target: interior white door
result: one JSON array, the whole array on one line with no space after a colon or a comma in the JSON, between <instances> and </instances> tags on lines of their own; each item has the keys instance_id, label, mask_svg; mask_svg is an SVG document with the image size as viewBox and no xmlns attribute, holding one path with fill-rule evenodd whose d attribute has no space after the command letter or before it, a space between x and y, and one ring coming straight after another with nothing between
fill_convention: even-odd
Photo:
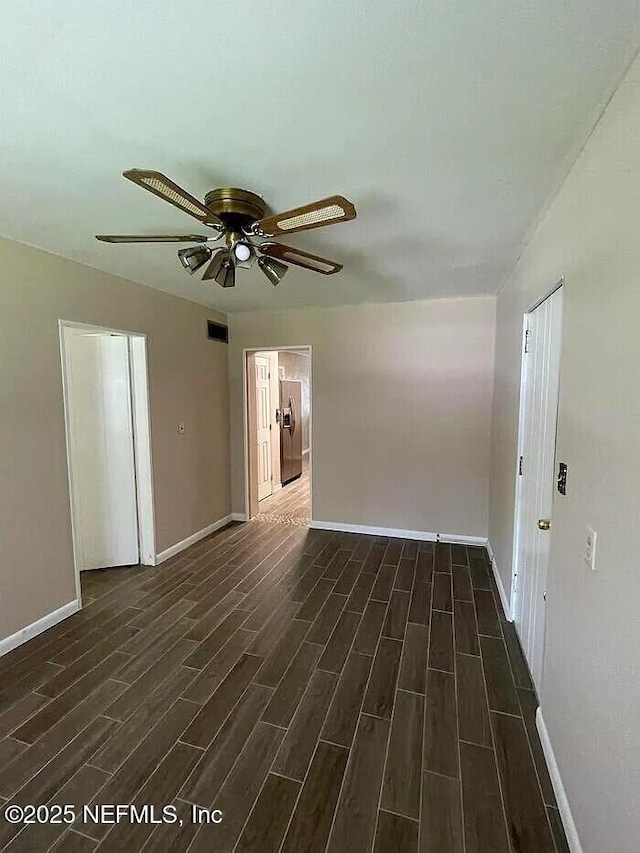
<instances>
[{"instance_id":1,"label":"interior white door","mask_svg":"<svg viewBox=\"0 0 640 853\"><path fill-rule=\"evenodd\" d=\"M65 343L67 369L71 464L75 538L80 570L136 564L139 560L139 544L128 338L122 335L98 334L83 334L71 329Z\"/></svg>"},{"instance_id":2,"label":"interior white door","mask_svg":"<svg viewBox=\"0 0 640 853\"><path fill-rule=\"evenodd\" d=\"M273 490L272 475L271 426L270 374L270 361L267 357L256 355L255 359L256 379L256 390L257 400L256 404L257 426L258 461L257 469L258 477L258 499L261 500L271 495Z\"/></svg>"},{"instance_id":3,"label":"interior white door","mask_svg":"<svg viewBox=\"0 0 640 853\"><path fill-rule=\"evenodd\" d=\"M554 489L556 434L559 388L563 290L561 286L526 316L521 417L518 504L516 524L516 591L515 624L536 688L540 691L543 664L547 581L552 530L552 512Z\"/></svg>"}]
</instances>

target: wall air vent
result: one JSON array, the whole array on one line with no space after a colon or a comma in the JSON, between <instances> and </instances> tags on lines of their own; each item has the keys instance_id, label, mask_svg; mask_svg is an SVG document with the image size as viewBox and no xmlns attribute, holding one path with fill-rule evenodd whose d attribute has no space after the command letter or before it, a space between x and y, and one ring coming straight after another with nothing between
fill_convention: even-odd
<instances>
[{"instance_id":1,"label":"wall air vent","mask_svg":"<svg viewBox=\"0 0 640 853\"><path fill-rule=\"evenodd\" d=\"M208 337L209 339L219 341L227 344L229 340L228 326L223 324L218 323L211 320L207 320Z\"/></svg>"}]
</instances>

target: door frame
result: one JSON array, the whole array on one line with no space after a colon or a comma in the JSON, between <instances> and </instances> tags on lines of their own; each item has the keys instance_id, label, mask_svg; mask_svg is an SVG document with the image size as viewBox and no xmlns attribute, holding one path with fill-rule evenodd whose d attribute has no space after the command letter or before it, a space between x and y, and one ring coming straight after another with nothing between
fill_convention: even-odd
<instances>
[{"instance_id":1,"label":"door frame","mask_svg":"<svg viewBox=\"0 0 640 853\"><path fill-rule=\"evenodd\" d=\"M72 540L77 597L81 607L81 590L79 558L79 534L77 528L77 512L74 499L75 485L71 433L71 410L68 348L66 344L66 330L78 329L90 332L119 335L127 338L128 344L132 401L131 405L133 424L135 473L136 481L136 500L138 515L139 561L144 565L156 565L156 542L150 409L146 334L60 319L58 323L59 331L65 434Z\"/></svg>"},{"instance_id":2,"label":"door frame","mask_svg":"<svg viewBox=\"0 0 640 853\"><path fill-rule=\"evenodd\" d=\"M309 343L300 345L276 346L262 346L243 348L242 353L243 399L243 457L244 479L244 517L247 522L252 519L257 511L257 504L252 493L252 472L253 466L251 461L250 440L251 427L248 403L248 366L250 356L263 352L294 351L307 350L309 357L309 455L310 505L310 518L313 518L313 483L312 468L313 446L313 358L312 347Z\"/></svg>"},{"instance_id":3,"label":"door frame","mask_svg":"<svg viewBox=\"0 0 640 853\"><path fill-rule=\"evenodd\" d=\"M269 402L270 436L271 474L271 496L282 487L280 480L280 447L279 436L275 428L277 424L274 414L274 409L278 406L279 396L278 361L278 350L273 350L251 352L250 356L266 358L269 363ZM257 429L257 421L252 423L253 408L251 405L248 412L250 433ZM249 458L251 470L254 460L251 454ZM253 377L247 372L247 379L253 383ZM255 413L257 418L257 399ZM254 392L256 387L252 386ZM251 503L253 504L253 494Z\"/></svg>"},{"instance_id":4,"label":"door frame","mask_svg":"<svg viewBox=\"0 0 640 853\"><path fill-rule=\"evenodd\" d=\"M513 553L510 597L508 619L514 623L519 615L519 610L522 604L521 590L518 581L520 565L520 533L523 497L523 487L522 480L519 474L519 461L524 449L525 405L527 373L528 368L525 349L528 317L535 310L547 299L564 286L564 277L561 277L539 297L535 299L523 313L521 337L521 363L519 401L518 432L515 463L515 484L514 523L512 545Z\"/></svg>"}]
</instances>

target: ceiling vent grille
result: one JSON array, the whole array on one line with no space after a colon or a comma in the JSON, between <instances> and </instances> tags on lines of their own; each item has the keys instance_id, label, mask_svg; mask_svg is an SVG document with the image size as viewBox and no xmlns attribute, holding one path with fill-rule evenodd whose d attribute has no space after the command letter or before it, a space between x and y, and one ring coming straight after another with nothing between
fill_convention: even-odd
<instances>
[{"instance_id":1,"label":"ceiling vent grille","mask_svg":"<svg viewBox=\"0 0 640 853\"><path fill-rule=\"evenodd\" d=\"M208 339L214 340L225 343L229 342L228 326L223 324L218 323L211 320L207 320Z\"/></svg>"}]
</instances>

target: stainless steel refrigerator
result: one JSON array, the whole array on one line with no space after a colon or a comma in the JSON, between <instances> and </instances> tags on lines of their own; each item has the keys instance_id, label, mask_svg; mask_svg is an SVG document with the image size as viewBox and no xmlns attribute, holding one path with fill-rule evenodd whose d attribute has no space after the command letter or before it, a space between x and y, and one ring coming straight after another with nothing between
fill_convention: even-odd
<instances>
[{"instance_id":1,"label":"stainless steel refrigerator","mask_svg":"<svg viewBox=\"0 0 640 853\"><path fill-rule=\"evenodd\" d=\"M302 472L302 382L298 380L280 380L280 404L278 421L280 428L280 453L281 481L283 485L300 476Z\"/></svg>"}]
</instances>

